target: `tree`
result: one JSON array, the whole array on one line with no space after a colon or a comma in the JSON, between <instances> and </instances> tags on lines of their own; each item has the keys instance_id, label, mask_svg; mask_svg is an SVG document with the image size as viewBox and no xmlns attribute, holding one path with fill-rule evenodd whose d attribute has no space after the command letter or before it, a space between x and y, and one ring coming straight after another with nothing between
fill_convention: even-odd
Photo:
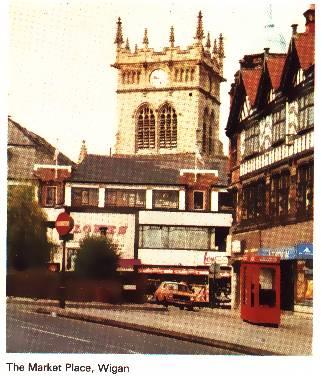
<instances>
[{"instance_id":1,"label":"tree","mask_svg":"<svg viewBox=\"0 0 321 376\"><path fill-rule=\"evenodd\" d=\"M104 236L96 236L92 235L86 237L80 241L80 248L75 263L75 272L80 276L93 279L104 279L115 276L116 271L120 255L118 245L108 238Z\"/></svg>"},{"instance_id":2,"label":"tree","mask_svg":"<svg viewBox=\"0 0 321 376\"><path fill-rule=\"evenodd\" d=\"M46 215L42 209L38 206L34 196L34 187L30 186L19 185L15 186L10 186L8 190L7 223L7 267L19 270L24 270L33 267L39 267L44 266L49 259L51 244L48 242L46 232Z\"/></svg>"}]
</instances>

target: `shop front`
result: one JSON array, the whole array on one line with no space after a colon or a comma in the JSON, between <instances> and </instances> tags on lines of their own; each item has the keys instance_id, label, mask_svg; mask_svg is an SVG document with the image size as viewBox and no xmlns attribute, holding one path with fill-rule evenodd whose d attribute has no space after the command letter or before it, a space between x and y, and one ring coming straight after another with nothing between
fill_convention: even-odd
<instances>
[{"instance_id":1,"label":"shop front","mask_svg":"<svg viewBox=\"0 0 321 376\"><path fill-rule=\"evenodd\" d=\"M123 272L132 272L138 261L134 254L135 232L135 214L115 213L79 212L71 211L71 215L74 220L74 226L72 230L72 240L68 241L66 245L66 271L73 271L75 263L79 250L79 243L87 236L98 235L103 234L117 244L121 257L119 264L118 271ZM61 251L61 247L57 246L57 251L53 256L53 262L62 263ZM59 237L56 231L53 231L52 241L56 244L60 245Z\"/></svg>"},{"instance_id":2,"label":"shop front","mask_svg":"<svg viewBox=\"0 0 321 376\"><path fill-rule=\"evenodd\" d=\"M312 312L313 298L313 244L309 243L300 243L290 247L278 248L260 248L258 251L258 255L263 256L280 256L281 281L281 309L286 310L308 312Z\"/></svg>"}]
</instances>

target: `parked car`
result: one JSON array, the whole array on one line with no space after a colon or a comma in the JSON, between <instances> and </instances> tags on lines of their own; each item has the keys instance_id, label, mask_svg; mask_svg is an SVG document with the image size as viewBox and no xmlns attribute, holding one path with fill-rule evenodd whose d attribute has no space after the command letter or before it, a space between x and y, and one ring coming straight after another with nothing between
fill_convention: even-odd
<instances>
[{"instance_id":1,"label":"parked car","mask_svg":"<svg viewBox=\"0 0 321 376\"><path fill-rule=\"evenodd\" d=\"M163 281L157 289L154 294L154 299L157 303L162 304L166 306L170 305L177 306L181 309L187 308L191 310L193 309L195 298L196 297L194 292L189 286L189 285L183 282L177 282Z\"/></svg>"}]
</instances>

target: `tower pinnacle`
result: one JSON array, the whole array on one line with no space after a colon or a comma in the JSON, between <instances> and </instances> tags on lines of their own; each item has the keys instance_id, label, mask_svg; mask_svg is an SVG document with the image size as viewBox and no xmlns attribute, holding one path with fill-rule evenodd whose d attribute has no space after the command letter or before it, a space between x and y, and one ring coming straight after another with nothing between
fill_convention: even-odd
<instances>
[{"instance_id":1,"label":"tower pinnacle","mask_svg":"<svg viewBox=\"0 0 321 376\"><path fill-rule=\"evenodd\" d=\"M198 17L197 28L195 38L196 39L201 43L203 38L204 38L204 33L203 29L202 16L203 18L201 11L199 11Z\"/></svg>"},{"instance_id":2,"label":"tower pinnacle","mask_svg":"<svg viewBox=\"0 0 321 376\"><path fill-rule=\"evenodd\" d=\"M224 58L225 57L224 54L224 45L223 36L221 32L219 36L219 40L218 53L220 58Z\"/></svg>"},{"instance_id":3,"label":"tower pinnacle","mask_svg":"<svg viewBox=\"0 0 321 376\"><path fill-rule=\"evenodd\" d=\"M213 49L212 52L214 55L217 54L218 50L217 49L217 41L218 40L214 39Z\"/></svg>"},{"instance_id":4,"label":"tower pinnacle","mask_svg":"<svg viewBox=\"0 0 321 376\"><path fill-rule=\"evenodd\" d=\"M171 48L175 47L174 46L175 39L174 32L174 28L175 27L171 26L170 33L170 37L169 39Z\"/></svg>"},{"instance_id":5,"label":"tower pinnacle","mask_svg":"<svg viewBox=\"0 0 321 376\"><path fill-rule=\"evenodd\" d=\"M117 23L117 29L116 33L115 42L114 42L117 46L117 48L121 48L122 45L124 41L123 42L122 25L121 19L119 16Z\"/></svg>"},{"instance_id":6,"label":"tower pinnacle","mask_svg":"<svg viewBox=\"0 0 321 376\"><path fill-rule=\"evenodd\" d=\"M210 34L208 31L206 43L205 47L209 50L210 50L211 45L210 38Z\"/></svg>"},{"instance_id":7,"label":"tower pinnacle","mask_svg":"<svg viewBox=\"0 0 321 376\"><path fill-rule=\"evenodd\" d=\"M125 48L127 51L130 51L129 41L127 37L126 39L126 43Z\"/></svg>"},{"instance_id":8,"label":"tower pinnacle","mask_svg":"<svg viewBox=\"0 0 321 376\"><path fill-rule=\"evenodd\" d=\"M144 34L143 43L145 46L145 48L148 48L149 41L148 39L148 35L147 28L145 28Z\"/></svg>"}]
</instances>

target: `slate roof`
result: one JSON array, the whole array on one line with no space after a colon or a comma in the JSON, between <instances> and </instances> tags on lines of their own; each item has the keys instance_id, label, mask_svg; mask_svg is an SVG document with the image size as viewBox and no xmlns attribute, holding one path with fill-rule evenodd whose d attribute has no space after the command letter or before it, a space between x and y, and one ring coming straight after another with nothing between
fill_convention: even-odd
<instances>
[{"instance_id":1,"label":"slate roof","mask_svg":"<svg viewBox=\"0 0 321 376\"><path fill-rule=\"evenodd\" d=\"M179 171L174 169L165 168L161 168L151 161L145 161L128 158L113 157L98 155L88 154L82 162L73 172L69 181L78 182L105 183L136 184L152 184L179 185Z\"/></svg>"},{"instance_id":2,"label":"slate roof","mask_svg":"<svg viewBox=\"0 0 321 376\"><path fill-rule=\"evenodd\" d=\"M49 157L53 159L55 151L55 147L48 143L45 139L29 130L23 127L18 123L9 118L8 121L8 146L33 146L44 153ZM59 152L58 159L58 165L72 165L75 163L66 156L63 153ZM40 161L36 163L42 163Z\"/></svg>"},{"instance_id":3,"label":"slate roof","mask_svg":"<svg viewBox=\"0 0 321 376\"><path fill-rule=\"evenodd\" d=\"M8 153L8 178L16 180L32 180L35 178L33 174L34 164L54 164L54 158L55 148L44 139L38 135L30 131L23 127L18 123L9 118L8 121L8 137L7 141ZM75 164L67 157L63 154L59 152L58 159L58 164L71 166Z\"/></svg>"},{"instance_id":4,"label":"slate roof","mask_svg":"<svg viewBox=\"0 0 321 376\"><path fill-rule=\"evenodd\" d=\"M160 156L151 158L127 156L109 156L88 154L81 164L74 170L68 181L75 182L101 183L124 184L149 184L172 185L181 185L179 178L181 168L190 168L194 167L194 159L192 159L190 165L171 165L168 156L164 159ZM227 164L225 159L212 168L219 170L219 180L218 184L223 185L227 185ZM200 166L198 168L206 168Z\"/></svg>"}]
</instances>

